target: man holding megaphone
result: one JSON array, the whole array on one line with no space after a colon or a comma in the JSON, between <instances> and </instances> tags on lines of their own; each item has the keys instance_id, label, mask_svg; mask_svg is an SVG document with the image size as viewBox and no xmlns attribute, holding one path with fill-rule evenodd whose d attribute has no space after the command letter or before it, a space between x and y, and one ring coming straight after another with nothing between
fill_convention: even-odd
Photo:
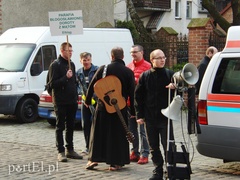
<instances>
[{"instance_id":1,"label":"man holding megaphone","mask_svg":"<svg viewBox=\"0 0 240 180\"><path fill-rule=\"evenodd\" d=\"M168 118L162 114L161 109L168 108L168 99L169 89L175 89L175 85L171 81L174 72L164 67L165 66L166 58L164 53L161 49L157 49L152 51L150 55L150 60L152 64L152 68L149 70L142 73L139 80L135 90L135 106L137 121L140 125L141 124L145 123L145 126L151 154L152 154L152 160L155 167L152 177L148 180L156 180L163 179L163 169L164 159L161 153L160 148L160 140L164 150L164 157L166 158L167 145L168 135ZM170 128L169 139L172 140L174 139L173 134L173 130L172 123L170 120ZM171 90L171 100L174 95L174 90Z\"/></svg>"}]
</instances>

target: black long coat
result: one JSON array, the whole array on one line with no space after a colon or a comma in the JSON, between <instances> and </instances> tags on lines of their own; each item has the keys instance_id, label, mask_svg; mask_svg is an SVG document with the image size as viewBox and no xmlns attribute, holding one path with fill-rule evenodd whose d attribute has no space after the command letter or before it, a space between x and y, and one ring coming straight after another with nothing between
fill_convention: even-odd
<instances>
[{"instance_id":1,"label":"black long coat","mask_svg":"<svg viewBox=\"0 0 240 180\"><path fill-rule=\"evenodd\" d=\"M196 84L195 85L196 91L196 95L200 94L199 93L199 91L203 77L205 73L207 67L210 61L210 58L207 56L205 56L201 61L197 68L198 68L199 74L199 78Z\"/></svg>"},{"instance_id":2,"label":"black long coat","mask_svg":"<svg viewBox=\"0 0 240 180\"><path fill-rule=\"evenodd\" d=\"M123 166L130 163L129 156L129 144L126 138L126 134L117 114L118 113L111 113L111 114L107 112L104 104L99 101L97 106L92 125L89 148L89 160L96 162L105 162L110 165L119 165ZM130 69L126 67L123 60L118 59L112 61L107 68L106 76L110 75L114 75L119 78L121 82L122 88L121 86L122 96L126 99L124 100L130 99L132 105L131 110L131 114L135 115L133 103L134 97L134 74ZM104 66L101 66L95 74L89 86L86 98L86 104L90 104L92 96L94 92L94 85L98 80L102 78ZM127 106L121 110L126 124L128 123Z\"/></svg>"}]
</instances>

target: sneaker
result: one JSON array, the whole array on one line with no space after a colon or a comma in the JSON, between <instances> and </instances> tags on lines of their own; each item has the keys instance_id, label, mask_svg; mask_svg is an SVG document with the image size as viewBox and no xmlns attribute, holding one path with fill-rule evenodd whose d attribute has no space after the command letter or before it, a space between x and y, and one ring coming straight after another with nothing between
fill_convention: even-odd
<instances>
[{"instance_id":1,"label":"sneaker","mask_svg":"<svg viewBox=\"0 0 240 180\"><path fill-rule=\"evenodd\" d=\"M78 159L82 159L84 158L73 150L70 151L67 151L66 156L67 158Z\"/></svg>"},{"instance_id":2,"label":"sneaker","mask_svg":"<svg viewBox=\"0 0 240 180\"><path fill-rule=\"evenodd\" d=\"M148 163L148 157L140 157L140 158L137 163L140 164L144 164Z\"/></svg>"},{"instance_id":3,"label":"sneaker","mask_svg":"<svg viewBox=\"0 0 240 180\"><path fill-rule=\"evenodd\" d=\"M132 153L130 155L130 161L133 162L138 162L138 161L140 158L140 156L135 154L135 152L133 150Z\"/></svg>"},{"instance_id":4,"label":"sneaker","mask_svg":"<svg viewBox=\"0 0 240 180\"><path fill-rule=\"evenodd\" d=\"M64 152L60 152L62 153L58 153L58 161L61 162L67 162L67 159Z\"/></svg>"}]
</instances>

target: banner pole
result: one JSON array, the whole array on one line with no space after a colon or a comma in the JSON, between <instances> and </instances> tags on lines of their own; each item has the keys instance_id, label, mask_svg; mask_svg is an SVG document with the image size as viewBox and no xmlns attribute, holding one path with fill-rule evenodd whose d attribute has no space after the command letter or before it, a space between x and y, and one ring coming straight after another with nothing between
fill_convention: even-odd
<instances>
[{"instance_id":1,"label":"banner pole","mask_svg":"<svg viewBox=\"0 0 240 180\"><path fill-rule=\"evenodd\" d=\"M69 44L68 35L66 35L67 43L67 45L68 57L67 61L68 60L69 69L71 70L71 65L69 55Z\"/></svg>"}]
</instances>

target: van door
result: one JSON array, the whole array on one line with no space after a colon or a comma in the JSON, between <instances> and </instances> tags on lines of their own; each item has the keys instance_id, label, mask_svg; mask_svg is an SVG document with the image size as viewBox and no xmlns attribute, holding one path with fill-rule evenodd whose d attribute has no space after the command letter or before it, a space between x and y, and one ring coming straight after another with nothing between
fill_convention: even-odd
<instances>
[{"instance_id":1,"label":"van door","mask_svg":"<svg viewBox=\"0 0 240 180\"><path fill-rule=\"evenodd\" d=\"M35 93L39 95L43 92L44 89L44 85L46 84L46 77L49 66L57 57L56 51L56 47L53 45L44 45L46 46L42 46L38 51L34 59L30 69L30 74L31 78L29 78L29 87L30 91Z\"/></svg>"},{"instance_id":2,"label":"van door","mask_svg":"<svg viewBox=\"0 0 240 180\"><path fill-rule=\"evenodd\" d=\"M240 122L239 118L240 108L240 83L239 85L240 79L240 58L223 58L220 64L214 80L211 94L208 94L207 106L208 110L208 124L228 127L233 128L240 128Z\"/></svg>"}]
</instances>

